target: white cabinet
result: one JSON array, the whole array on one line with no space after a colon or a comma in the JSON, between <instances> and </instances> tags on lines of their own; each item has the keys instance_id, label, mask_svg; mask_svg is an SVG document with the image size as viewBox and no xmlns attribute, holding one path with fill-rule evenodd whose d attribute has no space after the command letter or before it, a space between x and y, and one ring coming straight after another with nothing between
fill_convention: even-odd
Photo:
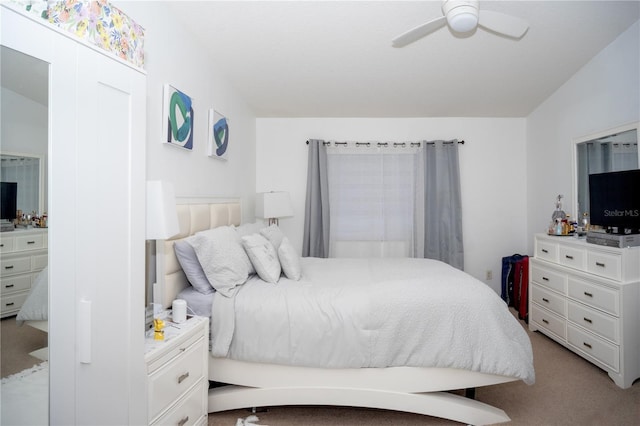
<instances>
[{"instance_id":1,"label":"white cabinet","mask_svg":"<svg viewBox=\"0 0 640 426\"><path fill-rule=\"evenodd\" d=\"M4 318L18 313L29 293L32 285L39 271L46 267L48 259L48 238L47 229L33 229L4 232L0 234L0 284L1 298L0 317Z\"/></svg>"},{"instance_id":2,"label":"white cabinet","mask_svg":"<svg viewBox=\"0 0 640 426\"><path fill-rule=\"evenodd\" d=\"M591 244L569 237L559 237L540 234L535 236L535 255L530 264L530 330L543 333L606 371L619 387L628 389L640 374L640 247L620 249Z\"/></svg>"},{"instance_id":3,"label":"white cabinet","mask_svg":"<svg viewBox=\"0 0 640 426\"><path fill-rule=\"evenodd\" d=\"M145 346L146 347L145 360L147 367L148 422L152 425L160 425L175 424L181 426L207 425L208 360L208 319L200 317L192 317L182 324L166 323L164 341L153 340L153 331L149 331Z\"/></svg>"}]
</instances>

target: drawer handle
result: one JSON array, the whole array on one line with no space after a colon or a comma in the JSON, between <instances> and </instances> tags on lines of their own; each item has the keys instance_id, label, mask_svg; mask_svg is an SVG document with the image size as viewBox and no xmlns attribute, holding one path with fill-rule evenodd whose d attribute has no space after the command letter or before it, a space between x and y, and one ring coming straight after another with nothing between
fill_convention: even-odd
<instances>
[{"instance_id":1,"label":"drawer handle","mask_svg":"<svg viewBox=\"0 0 640 426\"><path fill-rule=\"evenodd\" d=\"M549 303L549 300L546 298L542 298L542 301L546 303Z\"/></svg>"},{"instance_id":2,"label":"drawer handle","mask_svg":"<svg viewBox=\"0 0 640 426\"><path fill-rule=\"evenodd\" d=\"M602 267L604 268L606 266L605 263L598 262L594 263L596 264L596 266Z\"/></svg>"},{"instance_id":3,"label":"drawer handle","mask_svg":"<svg viewBox=\"0 0 640 426\"><path fill-rule=\"evenodd\" d=\"M13 288L14 286L14 284L9 284L4 286L6 287L4 288Z\"/></svg>"},{"instance_id":4,"label":"drawer handle","mask_svg":"<svg viewBox=\"0 0 640 426\"><path fill-rule=\"evenodd\" d=\"M542 249L540 250L544 253L548 253L548 250L544 249Z\"/></svg>"},{"instance_id":5,"label":"drawer handle","mask_svg":"<svg viewBox=\"0 0 640 426\"><path fill-rule=\"evenodd\" d=\"M13 269L14 267L13 265L9 265L4 267L6 268L5 269L9 270L7 269Z\"/></svg>"},{"instance_id":6,"label":"drawer handle","mask_svg":"<svg viewBox=\"0 0 640 426\"><path fill-rule=\"evenodd\" d=\"M189 372L187 372L183 374L178 378L178 382L179 384L181 383L189 377Z\"/></svg>"},{"instance_id":7,"label":"drawer handle","mask_svg":"<svg viewBox=\"0 0 640 426\"><path fill-rule=\"evenodd\" d=\"M5 246L4 245L4 244L0 244L0 248Z\"/></svg>"},{"instance_id":8,"label":"drawer handle","mask_svg":"<svg viewBox=\"0 0 640 426\"><path fill-rule=\"evenodd\" d=\"M585 291L584 294L585 296L589 297L593 297L593 294Z\"/></svg>"},{"instance_id":9,"label":"drawer handle","mask_svg":"<svg viewBox=\"0 0 640 426\"><path fill-rule=\"evenodd\" d=\"M583 345L588 348L591 349L592 349L592 345L588 343L584 342L583 341Z\"/></svg>"},{"instance_id":10,"label":"drawer handle","mask_svg":"<svg viewBox=\"0 0 640 426\"><path fill-rule=\"evenodd\" d=\"M28 241L27 244L35 244L35 241Z\"/></svg>"},{"instance_id":11,"label":"drawer handle","mask_svg":"<svg viewBox=\"0 0 640 426\"><path fill-rule=\"evenodd\" d=\"M5 306L12 306L16 303L12 302L9 302L8 304L7 302Z\"/></svg>"},{"instance_id":12,"label":"drawer handle","mask_svg":"<svg viewBox=\"0 0 640 426\"><path fill-rule=\"evenodd\" d=\"M572 260L574 259L574 257L569 255L565 255L566 258Z\"/></svg>"},{"instance_id":13,"label":"drawer handle","mask_svg":"<svg viewBox=\"0 0 640 426\"><path fill-rule=\"evenodd\" d=\"M189 416L187 416L185 417L178 422L178 426L183 426L188 422L189 418Z\"/></svg>"},{"instance_id":14,"label":"drawer handle","mask_svg":"<svg viewBox=\"0 0 640 426\"><path fill-rule=\"evenodd\" d=\"M542 279L544 281L549 281L549 278L543 276Z\"/></svg>"},{"instance_id":15,"label":"drawer handle","mask_svg":"<svg viewBox=\"0 0 640 426\"><path fill-rule=\"evenodd\" d=\"M588 323L591 324L592 322L592 320L588 318L584 317L583 320Z\"/></svg>"},{"instance_id":16,"label":"drawer handle","mask_svg":"<svg viewBox=\"0 0 640 426\"><path fill-rule=\"evenodd\" d=\"M549 324L548 320L544 319L542 319L542 322L546 324Z\"/></svg>"}]
</instances>

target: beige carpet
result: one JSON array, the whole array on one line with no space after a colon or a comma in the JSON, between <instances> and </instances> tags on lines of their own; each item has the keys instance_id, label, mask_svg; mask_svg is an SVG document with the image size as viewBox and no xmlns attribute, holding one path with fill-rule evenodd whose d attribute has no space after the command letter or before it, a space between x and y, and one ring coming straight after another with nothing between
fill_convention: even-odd
<instances>
[{"instance_id":1,"label":"beige carpet","mask_svg":"<svg viewBox=\"0 0 640 426\"><path fill-rule=\"evenodd\" d=\"M27 325L17 326L15 316L1 319L0 326L0 333L1 337L0 346L0 377L6 377L24 370L42 362L42 360L28 355L31 352L47 346L48 338L47 333Z\"/></svg>"},{"instance_id":2,"label":"beige carpet","mask_svg":"<svg viewBox=\"0 0 640 426\"><path fill-rule=\"evenodd\" d=\"M623 390L617 387L606 373L539 333L529 333L533 345L536 374L536 383L531 386L518 382L477 389L477 399L505 410L512 420L513 425L533 425L537 426L554 425L640 425L640 379L629 389ZM265 412L258 412L258 425L283 426L300 426L341 425L345 426L368 425L420 426L458 424L440 419L405 413L368 409L340 407L271 407ZM0 347L2 378L42 362L25 354L46 344L46 333L27 326L16 327L14 317L1 320L2 343ZM235 425L238 418L246 418L251 414L247 409L209 414L209 426Z\"/></svg>"},{"instance_id":3,"label":"beige carpet","mask_svg":"<svg viewBox=\"0 0 640 426\"><path fill-rule=\"evenodd\" d=\"M476 399L502 409L511 417L513 425L549 426L554 425L635 426L640 425L640 380L636 381L631 388L624 390L617 387L604 371L598 368L537 332L530 333L534 354L534 362L536 373L536 383L531 386L516 382L477 389ZM300 426L340 425L344 426L369 425L418 426L460 424L440 419L412 414L369 409L338 407L271 407L265 412L258 412L259 421L254 424L274 426ZM235 425L238 418L245 418L251 414L247 409L209 414L208 426Z\"/></svg>"}]
</instances>

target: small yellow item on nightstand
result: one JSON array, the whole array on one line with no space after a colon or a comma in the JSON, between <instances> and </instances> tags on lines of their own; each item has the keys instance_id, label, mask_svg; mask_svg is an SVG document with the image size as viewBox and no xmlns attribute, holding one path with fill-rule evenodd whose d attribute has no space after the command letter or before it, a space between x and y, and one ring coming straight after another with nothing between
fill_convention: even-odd
<instances>
[{"instance_id":1,"label":"small yellow item on nightstand","mask_svg":"<svg viewBox=\"0 0 640 426\"><path fill-rule=\"evenodd\" d=\"M164 340L164 321L159 319L154 319L154 340Z\"/></svg>"}]
</instances>

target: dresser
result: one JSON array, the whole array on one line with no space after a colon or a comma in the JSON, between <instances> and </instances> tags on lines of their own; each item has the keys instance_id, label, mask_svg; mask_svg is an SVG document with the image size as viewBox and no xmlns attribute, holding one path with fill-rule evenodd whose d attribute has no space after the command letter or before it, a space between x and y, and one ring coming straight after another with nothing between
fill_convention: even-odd
<instances>
[{"instance_id":1,"label":"dresser","mask_svg":"<svg viewBox=\"0 0 640 426\"><path fill-rule=\"evenodd\" d=\"M29 293L32 285L38 273L48 265L48 238L47 229L35 228L0 233L0 268L1 304L0 317L4 318L18 313Z\"/></svg>"},{"instance_id":2,"label":"dresser","mask_svg":"<svg viewBox=\"0 0 640 426\"><path fill-rule=\"evenodd\" d=\"M535 237L535 256L530 260L529 325L530 331L539 331L606 371L613 381L621 388L629 388L635 379L640 378L640 247L620 249L592 244L572 237L550 236L538 233Z\"/></svg>"},{"instance_id":3,"label":"dresser","mask_svg":"<svg viewBox=\"0 0 640 426\"><path fill-rule=\"evenodd\" d=\"M165 322L164 340L158 341L153 339L153 330L148 330L145 342L145 359L147 371L148 424L153 425L174 425L183 426L207 424L208 402L208 319L201 317L191 317L185 322L178 324L173 323L169 321Z\"/></svg>"}]
</instances>

